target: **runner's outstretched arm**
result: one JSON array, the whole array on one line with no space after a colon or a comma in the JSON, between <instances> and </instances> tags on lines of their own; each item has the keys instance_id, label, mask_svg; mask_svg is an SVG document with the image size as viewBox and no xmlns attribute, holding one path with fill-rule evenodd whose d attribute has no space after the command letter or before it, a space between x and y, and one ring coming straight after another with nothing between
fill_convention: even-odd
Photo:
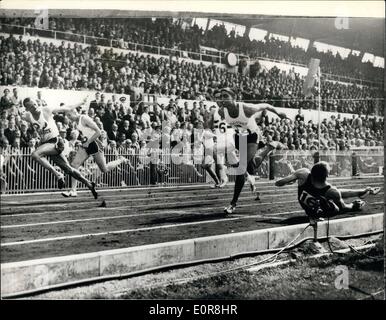
<instances>
[{"instance_id":1,"label":"runner's outstretched arm","mask_svg":"<svg viewBox=\"0 0 386 320\"><path fill-rule=\"evenodd\" d=\"M72 105L68 106L62 106L50 108L50 109L52 113L63 112L70 112L75 109L82 106L83 105L87 102L88 98L88 96L82 100L82 101L77 104Z\"/></svg>"},{"instance_id":2,"label":"runner's outstretched arm","mask_svg":"<svg viewBox=\"0 0 386 320\"><path fill-rule=\"evenodd\" d=\"M286 177L283 178L278 180L275 182L275 186L279 187L295 183L297 181L299 181L299 183L303 183L307 177L310 171L309 170L305 168L301 168Z\"/></svg>"},{"instance_id":3,"label":"runner's outstretched arm","mask_svg":"<svg viewBox=\"0 0 386 320\"><path fill-rule=\"evenodd\" d=\"M327 198L331 200L338 206L339 210L341 213L351 211L359 211L361 207L360 204L361 201L356 200L351 203L348 204L344 202L341 191L339 190L335 187L331 187L327 194L326 193Z\"/></svg>"},{"instance_id":4,"label":"runner's outstretched arm","mask_svg":"<svg viewBox=\"0 0 386 320\"><path fill-rule=\"evenodd\" d=\"M283 119L288 118L286 114L286 113L278 111L273 105L266 103L253 104L247 103L243 103L244 110L248 111L252 113L268 111L277 115L281 118Z\"/></svg>"}]
</instances>

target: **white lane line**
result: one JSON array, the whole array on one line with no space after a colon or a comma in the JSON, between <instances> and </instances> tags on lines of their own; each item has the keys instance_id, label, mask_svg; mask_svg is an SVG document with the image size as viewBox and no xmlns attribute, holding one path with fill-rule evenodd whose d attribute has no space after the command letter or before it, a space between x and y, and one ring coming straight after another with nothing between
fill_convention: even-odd
<instances>
[{"instance_id":1,"label":"white lane line","mask_svg":"<svg viewBox=\"0 0 386 320\"><path fill-rule=\"evenodd\" d=\"M176 193L182 195L186 193L190 194L194 192L200 192L204 191L213 190L207 185L201 189L189 190L178 190L167 192L158 192L150 193L146 196L139 194L140 197L136 198L128 198L128 200L144 200L149 199L156 198L165 194L171 194ZM257 185L257 190L271 191L273 192L278 190L278 187L274 187L272 183L266 187ZM116 198L120 199L124 195L118 195L100 195L105 199L112 199ZM78 203L89 203L85 197L79 197L79 201L68 201L65 203ZM38 200L33 200L25 204L27 207L31 204L40 203L45 204L44 201L46 199L36 199ZM363 180L361 184L357 183L353 184L353 183L345 185L335 185L341 188L348 187L352 187L360 185L363 185ZM289 190L296 189L293 185L280 188L280 190ZM8 202L4 202L5 205L16 205L21 202L26 202L24 201L17 202L13 201ZM223 194L229 194L233 193L233 189L225 188ZM384 182L380 181L378 182L370 182L365 185L380 185ZM58 206L63 205L54 203L50 206ZM56 200L62 199L65 200L65 197L58 197ZM130 196L130 189L126 189L129 194ZM198 197L203 195L194 195L194 197ZM57 192L56 195L60 195ZM354 182L352 181L346 181L349 182Z\"/></svg>"},{"instance_id":2,"label":"white lane line","mask_svg":"<svg viewBox=\"0 0 386 320\"><path fill-rule=\"evenodd\" d=\"M3 247L30 244L34 243L49 242L65 240L92 237L96 237L106 235L128 233L155 230L162 229L179 227L183 227L193 225L197 225L238 220L255 219L262 215L257 216L253 215L251 216L247 216L231 218L215 219L216 220L193 222L177 224L173 224L161 226L151 227L147 227L135 229L130 229L113 231L87 234L67 236L47 238L45 238L30 240L11 242L2 243L0 246ZM287 214L300 213L304 213L304 210L295 210L297 211L282 212L281 215ZM384 212L373 213L376 214L383 214Z\"/></svg>"},{"instance_id":3,"label":"white lane line","mask_svg":"<svg viewBox=\"0 0 386 320\"><path fill-rule=\"evenodd\" d=\"M91 211L106 211L106 208L94 207L89 209L73 209L69 208L64 210L50 211L43 212L23 213L10 213L4 214L0 216L2 218L18 217L27 216L32 216L54 214L67 213L71 212L72 213L79 212L83 213ZM152 207L156 204L145 204L134 206L128 204L124 206L112 207L108 207L108 209L113 209L117 211L126 210L129 208L136 209L144 208L148 207ZM229 201L229 198L217 198L215 199L211 199L203 200L207 203L208 202L225 201L223 202ZM169 202L164 205L170 206L174 206L182 203L179 201L177 202ZM198 200L192 200L187 202L194 204L195 203L202 203L203 201L202 199ZM284 194L273 194L268 197L283 197ZM249 199L255 196L242 196L239 198L240 200L245 199ZM295 192L293 193L289 192L285 194L286 196L289 195L291 196L297 193ZM232 192L228 193L219 194L218 196L228 194L233 194L233 190ZM190 198L197 197L202 197L203 195L193 196ZM262 194L266 195L265 190ZM152 199L157 201L157 198ZM296 191L296 188L292 189ZM277 188L275 191L279 191ZM263 195L262 198L266 198ZM280 203L279 201L274 203ZM154 209L160 209L159 207ZM20 209L21 207L17 207Z\"/></svg>"},{"instance_id":4,"label":"white lane line","mask_svg":"<svg viewBox=\"0 0 386 320\"><path fill-rule=\"evenodd\" d=\"M189 226L192 225L196 225L213 223L231 221L238 220L251 219L255 219L257 216L241 216L243 217L226 218L218 219L207 221L191 222L185 223L164 225L164 226L147 227L135 229L130 229L113 231L96 233L85 234L59 237L45 238L30 240L11 242L1 243L0 247L11 246L29 244L33 243L48 242L64 240L72 239L85 238L95 236L100 236L114 234L118 234L135 232L155 230L168 228ZM302 210L295 211L291 211L285 213L290 214L294 213L305 212Z\"/></svg>"},{"instance_id":5,"label":"white lane line","mask_svg":"<svg viewBox=\"0 0 386 320\"><path fill-rule=\"evenodd\" d=\"M125 192L128 190L140 191L159 190L164 190L173 189L169 192L189 192L192 190L177 190L180 189L190 189L194 190L200 187L208 187L208 183L200 183L202 184L186 185L180 185L157 187L152 187L146 186L144 187L116 188L99 189L100 192L112 193L121 192ZM366 175L354 178L349 176L347 177L330 177L329 181L338 183L343 182L348 182L353 181L362 182L370 180L375 180L384 179L383 175L371 175L367 176ZM3 199L14 197L24 197L37 196L58 195L58 192L46 191L44 192L23 193L17 194L6 194L2 195ZM261 178L261 180L257 180L256 183L258 185L264 187L264 185L273 183L274 180L270 180L267 178ZM81 190L78 192L82 194L90 192L87 190ZM234 182L229 182L229 185L234 185Z\"/></svg>"},{"instance_id":6,"label":"white lane line","mask_svg":"<svg viewBox=\"0 0 386 320\"><path fill-rule=\"evenodd\" d=\"M204 191L211 190L208 185L204 185L202 189L186 190L178 190L166 192L157 192L151 193L146 196L139 194L140 197L136 198L132 196L126 200L145 200L154 198L161 197L166 194L172 194L176 193L180 195L186 194L190 194L194 192L200 192ZM278 190L278 187L273 187L272 183L267 186L266 190L263 186L257 184L257 190L263 190L268 193L271 191L273 192ZM68 201L64 203L69 204L74 203L79 204L86 204L90 202L84 197L79 197L79 201ZM39 199L35 200L32 200L25 204L26 208L31 204L42 203L42 205L46 205L48 203L44 203L44 199ZM104 200L111 199L121 199L123 195L118 195L102 195ZM338 187L351 187L360 185L364 184L362 180L361 183L342 185L335 185ZM15 201L5 202L2 204L7 205L16 205L22 202L26 202L24 201L15 202ZM280 188L281 191L296 189L293 185ZM233 189L226 188L222 194L233 194ZM365 185L379 185L384 183L380 182L371 182ZM52 203L51 206L61 206L64 204ZM199 194L190 197L198 197L203 196ZM66 199L63 197L58 197L56 200L62 199L62 200ZM126 189L127 193L128 193L130 197L130 189ZM23 207L22 205L17 207L19 208ZM59 195L57 192L55 195ZM354 182L352 181L346 181L349 182Z\"/></svg>"},{"instance_id":7,"label":"white lane line","mask_svg":"<svg viewBox=\"0 0 386 320\"><path fill-rule=\"evenodd\" d=\"M120 200L124 195L100 195L105 200L109 199L114 202L131 201L152 200L150 199L158 198L158 196L162 197L162 195L176 193L180 195L184 193L189 195L193 192L191 190L177 191L151 193L145 196L141 194L138 198L130 197L125 200ZM49 205L53 207L60 207L64 205L78 204L89 204L90 201L87 201L87 198L80 197L78 201L66 201L62 203L41 203L41 205ZM271 192L274 193L279 190L278 187L272 187L272 185L265 189L257 187L257 191L262 190L266 193L270 194ZM33 200L23 205L17 206L17 208L28 208L32 204L43 202L45 201L41 199L39 200ZM291 186L279 188L283 191L287 191L296 190L297 187ZM354 187L362 184L348 184L346 185L337 185L337 187L343 188L350 187ZM226 188L222 193L223 195L228 194L233 194L233 189ZM213 190L206 185L203 189L193 191L197 192L201 192ZM11 205L17 205L19 202L4 202L2 206ZM372 182L365 185L379 185L384 184L381 182ZM192 198L202 197L203 194L189 196ZM65 200L67 199L63 197L59 197L55 200L59 201L60 199ZM127 190L130 195L130 189L127 189ZM113 199L117 199L117 201L113 201ZM39 207L36 204L35 207Z\"/></svg>"},{"instance_id":8,"label":"white lane line","mask_svg":"<svg viewBox=\"0 0 386 320\"><path fill-rule=\"evenodd\" d=\"M127 215L109 216L97 217L93 218L77 219L58 221L54 221L37 223L1 226L1 229L17 228L30 227L44 225L62 224L80 222L103 220L119 219L122 218L138 217L156 215L165 215L174 213L169 211L167 212L161 212L143 213ZM238 208L241 207L259 206L272 204L272 202L268 202L266 203L256 203L252 204L238 205ZM187 208L193 211L186 211L179 214L184 215L194 214L193 212L196 208ZM298 201L284 201L282 202L274 202L278 204L283 203L294 203ZM202 211L210 211L216 208L202 208Z\"/></svg>"},{"instance_id":9,"label":"white lane line","mask_svg":"<svg viewBox=\"0 0 386 320\"><path fill-rule=\"evenodd\" d=\"M382 202L379 202L367 203L367 205L384 205L384 204L383 200ZM268 215L270 215L275 216L284 214L285 213L277 212L279 213L274 213ZM346 212L349 213L351 212Z\"/></svg>"},{"instance_id":10,"label":"white lane line","mask_svg":"<svg viewBox=\"0 0 386 320\"><path fill-rule=\"evenodd\" d=\"M167 212L157 212L134 214L124 215L110 216L96 217L92 218L74 219L54 221L35 223L23 224L9 225L1 226L1 229L24 228L40 226L48 225L63 224L67 224L80 222L99 221L118 219L138 217L144 217L156 215L170 215L174 213L169 211ZM252 204L238 205L238 207L251 207L267 205L272 205L272 202L268 202L266 203L258 203ZM193 211L184 211L177 213L180 215L194 215ZM278 215L287 214L285 213L267 213L264 215L260 215L263 217ZM289 201L275 202L276 204L289 203L296 203L299 201L295 200L296 201ZM215 209L216 208L204 208L197 214L201 213ZM384 202L375 202L371 203L368 203L368 205L375 205L384 204ZM235 215L236 217L241 215ZM189 210L194 210L193 208Z\"/></svg>"},{"instance_id":11,"label":"white lane line","mask_svg":"<svg viewBox=\"0 0 386 320\"><path fill-rule=\"evenodd\" d=\"M6 214L1 216L1 218L15 218L25 216L32 216L45 215L51 212L34 212L32 213ZM130 208L137 209L137 208L150 207L154 204L146 204L148 205L130 206L126 206L107 208L116 211L128 210L126 209ZM91 208L92 209L85 209L71 210L71 212L87 212L90 210L95 211L95 209L99 211L106 211L106 208ZM73 222L81 221L106 220L101 217L96 217L94 218L88 218L72 220L67 220ZM223 201L225 202L229 200L228 198L217 198L215 199L211 199L205 200L206 203L210 202ZM297 200L293 200L291 201L275 201L273 204L277 204L290 203L297 202ZM271 202L262 203L258 202L245 206L257 206L269 204L272 204ZM56 211L52 213L69 213L69 209L64 211ZM243 199L250 199L250 196L239 197L241 203ZM180 202L170 202L166 205L175 205L180 204ZM202 202L202 200L193 200L188 203L193 203ZM283 197L282 193L281 194L273 195L270 197ZM134 214L131 216L140 216L145 213ZM30 226L35 224L27 224L23 225L20 225L20 227L25 226ZM54 221L51 223L48 222L44 224L51 224L60 223ZM285 195L295 196L295 193L289 193ZM213 208L202 208L199 210L203 210L207 209L211 210ZM1 228L8 227L9 229L9 226L1 226ZM189 210L188 206L185 210ZM242 207L246 205L240 205ZM36 225L40 225L37 222ZM378 204L377 202L373 204ZM266 197L262 197L263 199Z\"/></svg>"},{"instance_id":12,"label":"white lane line","mask_svg":"<svg viewBox=\"0 0 386 320\"><path fill-rule=\"evenodd\" d=\"M49 214L72 213L79 212L83 213L91 211L94 212L95 210L100 211L112 210L117 211L132 209L151 208L158 204L145 204L134 206L129 205L114 207L110 207L104 208L96 207L88 209L71 209L54 211L38 212L29 213L5 214L0 216L1 218L5 218L26 216L45 215ZM204 199L188 201L184 202L184 204L188 203L193 205L196 203L202 203L204 200L206 204L207 203L219 201L223 201L227 204L230 200L230 197L222 198L217 197L216 199ZM163 208L154 208L154 210L161 209L167 209L168 206L172 206L181 205L182 201L176 202L169 202L162 204L160 202L159 206L163 205ZM248 196L241 196L239 199L240 203L244 198L244 200L248 199L252 199L255 197L250 195ZM274 202L277 203L286 203L284 202ZM284 195L275 195L281 197ZM288 194L289 195L293 195L296 193ZM190 209L187 207L183 209ZM175 208L170 208L173 210Z\"/></svg>"}]
</instances>

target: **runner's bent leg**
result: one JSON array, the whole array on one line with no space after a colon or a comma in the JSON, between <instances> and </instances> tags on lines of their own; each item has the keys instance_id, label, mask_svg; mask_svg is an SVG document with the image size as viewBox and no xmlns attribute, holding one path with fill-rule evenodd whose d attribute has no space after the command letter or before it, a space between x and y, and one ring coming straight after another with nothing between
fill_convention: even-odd
<instances>
[{"instance_id":1,"label":"runner's bent leg","mask_svg":"<svg viewBox=\"0 0 386 320\"><path fill-rule=\"evenodd\" d=\"M65 157L64 155L60 154L59 155L51 156L52 160L66 173L73 177L77 180L83 183L89 188L91 189L93 186L91 182L86 178L76 169L70 166L69 162L68 161Z\"/></svg>"},{"instance_id":2,"label":"runner's bent leg","mask_svg":"<svg viewBox=\"0 0 386 320\"><path fill-rule=\"evenodd\" d=\"M105 173L110 171L116 168L121 164L127 161L129 160L122 157L118 159L113 161L112 161L106 164L106 160L104 155L102 152L98 152L93 155L94 159L102 173Z\"/></svg>"},{"instance_id":3,"label":"runner's bent leg","mask_svg":"<svg viewBox=\"0 0 386 320\"><path fill-rule=\"evenodd\" d=\"M54 156L58 155L58 152L55 147L55 144L51 143L45 143L37 148L31 155L32 158L41 165L45 168L50 171L59 179L63 177L62 174L55 169L46 158L42 158L48 156Z\"/></svg>"},{"instance_id":4,"label":"runner's bent leg","mask_svg":"<svg viewBox=\"0 0 386 320\"><path fill-rule=\"evenodd\" d=\"M246 177L245 172L243 172L243 173L236 176L235 183L234 193L233 198L231 202L231 205L235 206L237 203L240 194L244 186ZM247 170L249 174L253 174L253 165L254 167L253 160L254 158L258 148L258 144L256 143L248 143L247 146ZM241 159L241 154L240 157Z\"/></svg>"},{"instance_id":5,"label":"runner's bent leg","mask_svg":"<svg viewBox=\"0 0 386 320\"><path fill-rule=\"evenodd\" d=\"M75 169L77 169L87 160L89 156L84 148L80 147L77 151L77 152L72 162L71 161L71 166ZM77 188L77 180L73 177L71 177L71 190L75 192L76 192Z\"/></svg>"},{"instance_id":6,"label":"runner's bent leg","mask_svg":"<svg viewBox=\"0 0 386 320\"><path fill-rule=\"evenodd\" d=\"M381 189L377 187L375 188L369 186L365 188L357 190L349 189L339 189L341 193L342 198L358 197L362 197L366 195L367 194L374 194L374 191L376 192L375 194L377 194L380 190Z\"/></svg>"}]
</instances>

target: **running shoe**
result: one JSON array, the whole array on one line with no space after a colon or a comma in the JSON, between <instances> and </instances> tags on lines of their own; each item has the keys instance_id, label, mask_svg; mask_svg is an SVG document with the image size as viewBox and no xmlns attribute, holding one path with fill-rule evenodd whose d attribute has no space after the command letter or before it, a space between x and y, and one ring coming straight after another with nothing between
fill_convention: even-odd
<instances>
[{"instance_id":1,"label":"running shoe","mask_svg":"<svg viewBox=\"0 0 386 320\"><path fill-rule=\"evenodd\" d=\"M96 186L95 182L91 182L91 185L90 190L92 193L95 199L99 198L98 197L98 194L95 188Z\"/></svg>"},{"instance_id":2,"label":"running shoe","mask_svg":"<svg viewBox=\"0 0 386 320\"><path fill-rule=\"evenodd\" d=\"M362 199L363 199L367 197L369 195L374 195L378 194L381 190L381 188L379 187L368 187L365 194L364 194L358 197Z\"/></svg>"},{"instance_id":3,"label":"running shoe","mask_svg":"<svg viewBox=\"0 0 386 320\"><path fill-rule=\"evenodd\" d=\"M69 190L71 191L62 192L62 194L61 192L62 196L67 197L77 197L77 192L73 190Z\"/></svg>"},{"instance_id":4,"label":"running shoe","mask_svg":"<svg viewBox=\"0 0 386 320\"><path fill-rule=\"evenodd\" d=\"M381 190L381 188L379 187L373 187L375 188L371 188L370 194L373 195L374 195L378 194Z\"/></svg>"},{"instance_id":5,"label":"running shoe","mask_svg":"<svg viewBox=\"0 0 386 320\"><path fill-rule=\"evenodd\" d=\"M261 200L260 195L261 195L260 192L255 191L257 192L255 193L256 195L255 201L260 201Z\"/></svg>"},{"instance_id":6,"label":"running shoe","mask_svg":"<svg viewBox=\"0 0 386 320\"><path fill-rule=\"evenodd\" d=\"M65 186L65 180L64 176L61 176L58 180L58 187L59 189L63 189Z\"/></svg>"},{"instance_id":7,"label":"running shoe","mask_svg":"<svg viewBox=\"0 0 386 320\"><path fill-rule=\"evenodd\" d=\"M225 209L224 207L224 211L226 214L230 214L234 213L235 209L236 209L236 205L232 205L232 204L227 207Z\"/></svg>"},{"instance_id":8,"label":"running shoe","mask_svg":"<svg viewBox=\"0 0 386 320\"><path fill-rule=\"evenodd\" d=\"M226 179L219 185L217 186L220 188L221 188L225 187L228 182L228 178Z\"/></svg>"}]
</instances>

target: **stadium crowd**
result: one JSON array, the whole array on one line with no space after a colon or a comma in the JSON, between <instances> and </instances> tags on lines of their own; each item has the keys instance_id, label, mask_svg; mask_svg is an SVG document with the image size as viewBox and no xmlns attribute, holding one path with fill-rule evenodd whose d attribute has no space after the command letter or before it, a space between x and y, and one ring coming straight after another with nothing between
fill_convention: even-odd
<instances>
[{"instance_id":1,"label":"stadium crowd","mask_svg":"<svg viewBox=\"0 0 386 320\"><path fill-rule=\"evenodd\" d=\"M200 52L200 45L207 46L230 52L245 54L252 58L263 57L307 65L311 57L320 59L323 66L323 72L333 74L360 79L376 80L383 81L383 69L374 67L370 62L364 63L360 62L362 57L350 54L345 60L339 54L335 55L330 51L326 52L318 52L315 47L310 47L307 51L300 47L294 46L288 41L267 37L262 41L250 40L248 36L238 36L234 30L228 32L224 25L218 24L205 31L197 26L182 27L179 21L174 22L169 18L160 18L156 19L146 18L95 18L91 19L81 18L70 19L66 18L49 18L49 29L53 30L114 40L115 45L122 48L127 47L127 43L134 43L193 52ZM34 27L35 18L2 18L0 22L4 23ZM34 34L32 28L29 34Z\"/></svg>"},{"instance_id":2,"label":"stadium crowd","mask_svg":"<svg viewBox=\"0 0 386 320\"><path fill-rule=\"evenodd\" d=\"M229 87L237 93L237 99L254 102L264 101L280 107L316 109L318 104L312 99L304 99L302 89L304 80L293 69L287 73L275 67L269 70L262 69L254 76L232 73L213 64L208 66L165 58L157 58L137 53L117 54L111 49L103 50L96 46L85 46L63 42L58 46L37 40L24 41L22 36L16 37L11 35L8 37L0 36L0 85L7 85L74 90L95 90L104 92L131 95L133 103L142 99L141 95L146 94L184 99L199 100L207 98L215 88ZM383 115L382 100L382 91L378 88L343 84L335 82L325 81L322 84L321 100L322 110L369 115Z\"/></svg>"},{"instance_id":3,"label":"stadium crowd","mask_svg":"<svg viewBox=\"0 0 386 320\"><path fill-rule=\"evenodd\" d=\"M119 99L117 95L112 95L112 99L106 100L103 93L97 92L95 98L83 112L93 119L102 131L101 140L105 147L132 148L137 155L142 147L146 147L150 142L154 148L154 141L160 142L155 146L161 149L160 140L164 134L173 146L180 141L187 142L193 148L195 144L193 130L201 125L210 112L210 108L214 104L206 101L195 102L191 111L186 103L183 107L179 107L176 100L171 99L168 105L155 105L151 106L141 103L131 106L125 103L125 96ZM325 150L348 150L355 146L383 146L383 119L374 117L355 115L351 119L343 118L339 114L321 122L321 147ZM283 149L294 150L318 150L318 125L311 120L306 122L301 108L294 119L276 119L265 116L260 125L264 142L279 141L283 144ZM25 121L21 120L19 111L22 107L22 99L18 93L18 89L14 88L12 94L7 88L1 98L2 102L7 96L8 108L2 107L0 118L0 142L3 149L9 146L16 148L36 147L39 142L39 135L32 125L28 125ZM60 132L73 148L77 147L80 143L81 136L74 125L65 114L58 113L55 118ZM47 105L40 90L36 97L37 104L42 106Z\"/></svg>"},{"instance_id":4,"label":"stadium crowd","mask_svg":"<svg viewBox=\"0 0 386 320\"><path fill-rule=\"evenodd\" d=\"M168 105L153 105L151 109L144 103L137 104L132 107L126 103L125 98L112 95L107 101L103 93L97 92L93 101L82 111L92 118L101 130L100 140L104 146L107 161L113 161L122 156L129 160L124 166L97 178L99 186L153 185L167 183L170 169L186 183L206 181L200 165L204 155L204 146L202 140L197 138L194 128L202 128L203 120L209 115L212 104L205 101L195 102L191 111L186 104L180 108L176 100L171 99ZM40 137L34 127L21 119L22 99L18 93L18 88L14 88L12 93L6 88L1 100L7 95L7 108L2 108L0 116L0 167L1 193L7 188L12 191L16 188L29 189L43 189L54 188L53 180L34 179L37 168L29 154L39 145ZM274 163L275 176L283 176L300 167L309 167L313 164L312 153L318 149L318 125L312 121L305 122L301 107L297 116L293 119L280 120L264 117L260 124L263 142L280 141L282 150L276 152ZM339 116L324 120L321 124L321 149L330 153L326 156L333 167L333 174L350 175L350 161L348 155L341 157L335 156L336 151L346 151L354 147L383 145L383 119L374 117L354 115L352 119L343 118ZM58 113L55 118L60 134L65 142L64 154L71 160L77 148L81 146L82 135L64 113ZM363 172L377 172L379 164L371 157L359 162L363 168ZM172 167L164 162L164 156L179 157L179 164ZM268 165L265 160L257 172L260 177L268 177ZM37 91L36 104L43 106L47 104L42 95L42 91ZM86 175L97 173L95 166L81 168ZM184 149L169 149L181 142ZM296 156L289 154L292 150L296 150ZM164 146L164 141L169 141L170 145Z\"/></svg>"}]
</instances>

